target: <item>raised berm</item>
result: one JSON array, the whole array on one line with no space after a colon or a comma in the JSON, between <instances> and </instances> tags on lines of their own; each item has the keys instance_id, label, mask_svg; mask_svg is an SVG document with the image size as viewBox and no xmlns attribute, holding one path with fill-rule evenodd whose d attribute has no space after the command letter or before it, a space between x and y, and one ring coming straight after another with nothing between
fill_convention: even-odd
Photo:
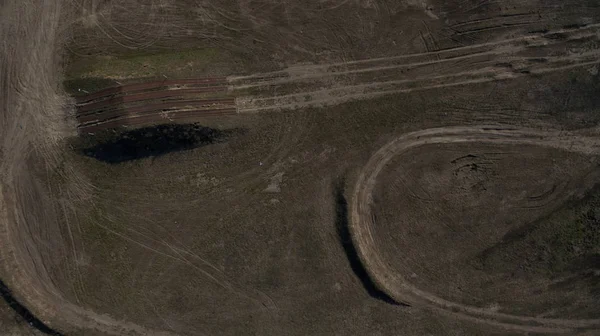
<instances>
[{"instance_id":1,"label":"raised berm","mask_svg":"<svg viewBox=\"0 0 600 336\"><path fill-rule=\"evenodd\" d=\"M399 302L433 307L467 317L527 330L597 328L600 309L600 191L593 186L600 181L597 151L598 138L556 132L478 127L456 127L421 131L402 136L380 149L371 159L358 179L353 199L351 232L360 255L370 275L382 290Z\"/></svg>"}]
</instances>

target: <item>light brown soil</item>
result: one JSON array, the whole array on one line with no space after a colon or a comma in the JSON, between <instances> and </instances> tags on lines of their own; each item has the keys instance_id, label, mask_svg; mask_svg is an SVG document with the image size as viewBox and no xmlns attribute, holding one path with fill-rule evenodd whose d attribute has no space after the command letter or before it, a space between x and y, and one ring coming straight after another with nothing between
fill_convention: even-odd
<instances>
[{"instance_id":1,"label":"light brown soil","mask_svg":"<svg viewBox=\"0 0 600 336\"><path fill-rule=\"evenodd\" d=\"M550 72L598 64L598 25L527 34L503 40L422 53L329 64L324 64L292 67L278 72L228 77L233 90L252 90L256 95L238 97L239 113L299 108L311 106L324 106L343 103L350 100L372 98L387 94L402 93L438 88L468 85L514 79L524 76L538 75Z\"/></svg>"}]
</instances>

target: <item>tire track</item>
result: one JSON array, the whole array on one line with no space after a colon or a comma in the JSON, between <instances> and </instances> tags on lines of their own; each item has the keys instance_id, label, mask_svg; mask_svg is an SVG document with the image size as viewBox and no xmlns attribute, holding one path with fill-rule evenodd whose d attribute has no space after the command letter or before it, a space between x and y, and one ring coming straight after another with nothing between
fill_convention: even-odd
<instances>
[{"instance_id":1,"label":"tire track","mask_svg":"<svg viewBox=\"0 0 600 336\"><path fill-rule=\"evenodd\" d=\"M597 45L600 40L600 23L587 26L558 30L523 36L511 39L425 53L329 64L291 67L285 70L246 76L232 76L227 78L231 92L237 93L236 103L239 113L253 113L262 111L333 105L356 99L367 99L387 94L471 84L518 78L523 75L544 73L600 63L600 51L596 47L576 53L567 48L570 44L579 45L583 42L592 42ZM273 92L284 92L274 96Z\"/></svg>"},{"instance_id":2,"label":"tire track","mask_svg":"<svg viewBox=\"0 0 600 336\"><path fill-rule=\"evenodd\" d=\"M119 104L130 103L143 103L148 100L165 99L171 100L176 99L199 96L200 95L210 93L216 93L225 91L228 88L224 86L218 86L214 87L210 87L189 89L182 89L174 90L166 88L164 90L135 94L121 96L117 96L104 100L84 105L78 105L78 115L85 115L91 113L97 113L96 110L110 108Z\"/></svg>"},{"instance_id":3,"label":"tire track","mask_svg":"<svg viewBox=\"0 0 600 336\"><path fill-rule=\"evenodd\" d=\"M431 89L445 88L513 79L524 77L530 74L542 74L579 67L600 64L599 52L584 58L579 62L571 62L567 60L561 60L561 65L547 68L537 67L528 70L524 69L516 71L496 67L444 76L418 78L413 80L401 80L378 83L362 84L337 88L291 94L267 98L245 97L236 98L236 104L238 108L238 113L255 113L265 111L275 111L287 109L296 109L310 107L330 106L344 103L353 100L374 98L397 93L406 93Z\"/></svg>"},{"instance_id":4,"label":"tire track","mask_svg":"<svg viewBox=\"0 0 600 336\"><path fill-rule=\"evenodd\" d=\"M194 79L168 80L145 83L130 84L106 89L78 98L77 111L76 117L79 131L91 133L105 129L121 127L139 127L168 122L194 122L202 118L231 115L236 113L234 98L226 98L206 99L216 95L226 96L227 94L224 78L200 78Z\"/></svg>"},{"instance_id":5,"label":"tire track","mask_svg":"<svg viewBox=\"0 0 600 336\"><path fill-rule=\"evenodd\" d=\"M126 94L172 86L175 88L185 85L221 85L226 83L225 78L202 78L198 79L189 79L167 80L139 83L129 84L108 88L80 97L76 98L77 103L81 104L96 100L110 96L122 94Z\"/></svg>"},{"instance_id":6,"label":"tire track","mask_svg":"<svg viewBox=\"0 0 600 336\"><path fill-rule=\"evenodd\" d=\"M96 132L101 130L122 127L127 128L147 126L161 123L184 122L192 123L207 117L219 117L231 115L234 115L236 112L235 108L224 108L214 110L198 109L180 110L164 111L160 113L154 113L147 115L141 115L135 116L131 115L123 116L109 120L81 126L77 129L82 132Z\"/></svg>"},{"instance_id":7,"label":"tire track","mask_svg":"<svg viewBox=\"0 0 600 336\"><path fill-rule=\"evenodd\" d=\"M173 107L182 105L181 100L219 93L236 96L235 102L226 102L226 106L236 107L236 113L251 113L287 109L294 109L341 104L350 100L375 98L384 95L513 79L532 74L539 74L600 63L600 50L595 50L574 54L564 47L570 43L579 43L583 40L598 42L600 38L600 23L534 34L530 34L510 39L424 53L327 64L291 67L285 70L245 76L232 76L225 78L214 78L171 80L133 84L103 90L78 99L78 118L80 130L90 128L85 123L96 120L107 127L114 127L114 120L125 120L124 116L130 114L141 122L128 125L138 125L152 120L134 114L150 112L155 107L157 123L161 121L159 114L169 112L166 101L172 101ZM214 116L215 111L211 110L202 116ZM137 104L149 104L146 108L133 107ZM279 95L273 95L274 91L284 92ZM563 50L558 56L555 49ZM228 108L223 115L232 113ZM254 94L244 95L249 90ZM125 106L119 109L119 103Z\"/></svg>"},{"instance_id":8,"label":"tire track","mask_svg":"<svg viewBox=\"0 0 600 336\"><path fill-rule=\"evenodd\" d=\"M517 330L532 332L570 332L583 329L600 329L600 319L573 320L524 316L493 312L488 310L445 300L411 285L402 274L396 272L388 266L380 255L372 232L373 220L371 212L372 194L378 175L390 160L410 149L424 145L440 143L461 143L474 142L498 144L545 146L589 155L600 154L600 135L595 131L582 136L572 133L491 126L473 126L471 127L450 127L430 129L409 133L401 136L379 149L363 168L356 182L351 201L351 219L350 230L361 259L370 275L380 288L397 301L427 307L466 319Z\"/></svg>"},{"instance_id":9,"label":"tire track","mask_svg":"<svg viewBox=\"0 0 600 336\"><path fill-rule=\"evenodd\" d=\"M203 99L187 100L168 102L160 102L149 105L139 105L131 107L120 108L104 111L100 113L82 115L78 115L77 119L81 126L88 123L111 119L122 116L134 116L151 112L159 111L172 110L197 107L206 107L210 108L216 106L230 107L234 104L234 100L228 98L226 99L215 99L211 100Z\"/></svg>"},{"instance_id":10,"label":"tire track","mask_svg":"<svg viewBox=\"0 0 600 336\"><path fill-rule=\"evenodd\" d=\"M552 37L558 34L563 34L565 40L574 39L579 39L583 37L596 35L597 31L600 27L600 23L568 29L562 29L535 34L530 34L509 39L429 52L359 60L326 64L291 67L285 70L241 76L227 76L227 81L234 89L244 88L243 84L254 85L265 85L280 84L282 80L291 81L301 78L311 78L335 75L348 71L363 69L368 71L378 64L399 65L409 65L427 62L433 64L445 62L450 59L489 52L494 55L522 50L524 46L540 43L547 45L553 43Z\"/></svg>"}]
</instances>

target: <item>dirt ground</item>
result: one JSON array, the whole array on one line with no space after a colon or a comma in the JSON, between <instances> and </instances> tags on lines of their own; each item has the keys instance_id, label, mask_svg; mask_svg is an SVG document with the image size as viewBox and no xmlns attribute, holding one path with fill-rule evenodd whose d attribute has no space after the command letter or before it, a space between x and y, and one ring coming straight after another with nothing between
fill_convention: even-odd
<instances>
[{"instance_id":1,"label":"dirt ground","mask_svg":"<svg viewBox=\"0 0 600 336\"><path fill-rule=\"evenodd\" d=\"M455 335L594 334L600 330L598 264L600 232L596 215L599 147L598 115L600 6L590 1L415 1L331 0L307 2L238 0L208 1L135 0L21 1L1 1L1 36L7 47L0 50L0 160L0 276L16 299L55 335L349 335ZM230 115L186 115L186 121L231 135L204 145L118 163L103 162L74 149L95 134L77 134L78 123L85 119L80 96L106 87L187 78L221 77L227 90L201 99L225 99L236 108ZM124 114L159 112L126 94L96 103L97 112L122 130ZM11 308L0 308L0 331L17 335L41 332L13 320Z\"/></svg>"},{"instance_id":2,"label":"dirt ground","mask_svg":"<svg viewBox=\"0 0 600 336\"><path fill-rule=\"evenodd\" d=\"M586 274L593 276L596 264L579 265L571 260L568 274L551 273L545 276L528 271L528 263L543 263L543 259L531 260L518 258L519 249L504 249L504 253L514 254L508 269L497 271L501 264L496 261L483 268L472 261L480 256L487 262L490 246L505 244L516 236L526 234L528 226L534 226L536 219L545 222L548 213L556 213L556 208L567 200L580 199L597 182L598 172L594 163L595 139L563 133L555 134L536 131L524 131L514 128L483 127L479 126L430 129L405 135L382 147L371 159L357 182L353 199L353 230L364 260L373 266L371 273L392 296L409 303L413 301L410 294L460 314L474 315L487 320L510 320L542 326L561 325L565 327L596 326L593 292L595 286L585 283ZM548 252L568 260L559 250L553 251L557 242L548 239ZM586 156L565 157L556 151L563 149ZM568 247L580 249L579 242L569 237L558 237L573 245ZM395 167L390 173L383 172L383 179L375 180L384 167ZM560 319L565 316L582 318L578 321ZM562 225L577 226L577 221L573 220ZM485 143L504 143L506 146L490 146ZM413 148L424 148L429 150L415 152ZM584 285L577 284L583 274ZM554 225L554 230L560 231L560 226ZM431 144L445 144L431 148ZM381 185L373 192L376 183ZM434 152L435 158L427 157Z\"/></svg>"},{"instance_id":3,"label":"dirt ground","mask_svg":"<svg viewBox=\"0 0 600 336\"><path fill-rule=\"evenodd\" d=\"M598 177L596 160L585 156L525 145L476 145L470 144L424 145L403 153L387 166L378 181L377 191L373 195L375 240L383 251L384 259L420 289L429 288L439 296L455 302L464 302L483 308L494 306L497 311L513 311L539 315L558 317L568 315L560 309L572 309L585 316L594 312L593 298L586 292L571 294L557 291L545 292L554 283L563 282L564 278L551 273L551 279L533 276L522 270L523 265L515 261L512 269L493 274L492 269L499 264L493 262L490 269L473 268L471 259L527 224L554 212L570 198L583 196ZM556 302L576 302L583 306L578 309L572 305L562 303L556 308ZM582 295L578 300L572 295Z\"/></svg>"}]
</instances>

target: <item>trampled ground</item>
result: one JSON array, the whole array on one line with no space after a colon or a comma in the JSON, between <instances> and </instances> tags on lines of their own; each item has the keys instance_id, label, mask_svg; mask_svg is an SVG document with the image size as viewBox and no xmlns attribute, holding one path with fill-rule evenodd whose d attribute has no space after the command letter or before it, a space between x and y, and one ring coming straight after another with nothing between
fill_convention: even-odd
<instances>
[{"instance_id":1,"label":"trampled ground","mask_svg":"<svg viewBox=\"0 0 600 336\"><path fill-rule=\"evenodd\" d=\"M597 125L600 8L591 2L365 1L324 1L308 3L253 1L89 1L29 1L26 6L9 0L2 4L2 37L11 48L2 51L1 247L1 278L11 290L11 297L38 319L34 327L65 335L342 334L404 335L597 333L600 326L598 311L600 226L597 213L600 137Z\"/></svg>"}]
</instances>

